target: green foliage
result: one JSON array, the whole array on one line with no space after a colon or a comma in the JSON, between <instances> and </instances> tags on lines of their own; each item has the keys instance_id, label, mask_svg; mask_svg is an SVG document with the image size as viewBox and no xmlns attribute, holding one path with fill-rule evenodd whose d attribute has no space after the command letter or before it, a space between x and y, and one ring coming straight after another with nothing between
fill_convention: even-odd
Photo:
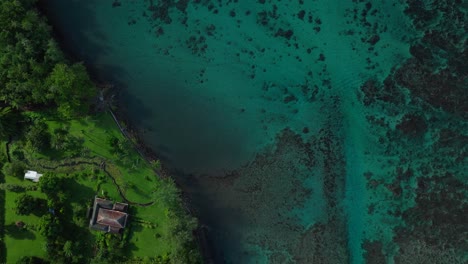
<instances>
[{"instance_id":1,"label":"green foliage","mask_svg":"<svg viewBox=\"0 0 468 264\"><path fill-rule=\"evenodd\" d=\"M46 82L50 92L51 92L50 97L53 98L58 106L58 111L63 117L68 118L78 115L81 115L87 113L89 109L89 98L96 94L96 89L89 77L83 64L73 64L72 66L62 63L56 64Z\"/></svg>"},{"instance_id":2,"label":"green foliage","mask_svg":"<svg viewBox=\"0 0 468 264\"><path fill-rule=\"evenodd\" d=\"M40 179L38 183L40 189L49 199L53 199L54 200L58 198L63 189L63 178L60 177L53 173L47 172Z\"/></svg>"},{"instance_id":3,"label":"green foliage","mask_svg":"<svg viewBox=\"0 0 468 264\"><path fill-rule=\"evenodd\" d=\"M45 214L47 215L42 216L40 220L39 226L39 230L40 234L44 236L49 240L55 240L59 235L60 237L63 228L59 220L59 218L55 217L50 214Z\"/></svg>"},{"instance_id":4,"label":"green foliage","mask_svg":"<svg viewBox=\"0 0 468 264\"><path fill-rule=\"evenodd\" d=\"M22 194L15 200L16 208L15 206L16 214L21 215L27 215L31 213L35 208L36 204L36 200L33 196L26 194Z\"/></svg>"},{"instance_id":5,"label":"green foliage","mask_svg":"<svg viewBox=\"0 0 468 264\"><path fill-rule=\"evenodd\" d=\"M67 148L67 144L69 133L68 129L64 127L62 128L58 128L54 129L54 132L51 141L51 147L57 150L64 150Z\"/></svg>"},{"instance_id":6,"label":"green foliage","mask_svg":"<svg viewBox=\"0 0 468 264\"><path fill-rule=\"evenodd\" d=\"M95 95L96 91L83 65L79 64L68 66L65 62L64 56L51 34L51 30L46 21L35 8L35 0L17 0L13 1L0 1L0 26L1 30L0 39L0 101L5 101L15 108L20 108L32 105L55 103L59 107L59 111L64 117L68 117L87 112L89 106L88 99Z\"/></svg>"},{"instance_id":7,"label":"green foliage","mask_svg":"<svg viewBox=\"0 0 468 264\"><path fill-rule=\"evenodd\" d=\"M32 124L25 135L26 144L27 148L31 150L32 151L42 151L46 150L50 148L51 137L46 123L39 121L38 121L33 124Z\"/></svg>"},{"instance_id":8,"label":"green foliage","mask_svg":"<svg viewBox=\"0 0 468 264\"><path fill-rule=\"evenodd\" d=\"M124 255L125 241L119 239L119 237L111 234L103 233L98 233L96 237L96 243L98 251L95 257L91 263L109 263L113 261L117 261L122 262L124 259Z\"/></svg>"},{"instance_id":9,"label":"green foliage","mask_svg":"<svg viewBox=\"0 0 468 264\"><path fill-rule=\"evenodd\" d=\"M153 193L153 196L154 200L165 205L169 207L173 207L178 206L178 203L181 202L181 193L180 191L175 184L174 180L170 178L166 178L158 181L155 184L155 189Z\"/></svg>"},{"instance_id":10,"label":"green foliage","mask_svg":"<svg viewBox=\"0 0 468 264\"><path fill-rule=\"evenodd\" d=\"M17 127L17 125L16 125L18 117L14 115L14 113L10 107L3 107L5 108L0 108L0 139L5 138L13 134Z\"/></svg>"},{"instance_id":11,"label":"green foliage","mask_svg":"<svg viewBox=\"0 0 468 264\"><path fill-rule=\"evenodd\" d=\"M18 177L16 178L22 179L24 178L25 168L26 170L24 163L18 161L14 161L10 163L5 163L2 169L2 171L4 175Z\"/></svg>"},{"instance_id":12,"label":"green foliage","mask_svg":"<svg viewBox=\"0 0 468 264\"><path fill-rule=\"evenodd\" d=\"M24 161L25 158L24 153L22 150L17 149L15 150L11 153L11 157L12 156L14 160L23 161Z\"/></svg>"},{"instance_id":13,"label":"green foliage","mask_svg":"<svg viewBox=\"0 0 468 264\"><path fill-rule=\"evenodd\" d=\"M196 219L187 213L182 206L183 202L181 198L181 193L175 184L174 180L170 178L166 178L157 182L153 194L153 198L169 208L168 216L171 220L169 226L170 237L173 241L174 247L171 256L171 261L174 263L201 263L201 257L195 244L193 232L197 227L198 224Z\"/></svg>"},{"instance_id":14,"label":"green foliage","mask_svg":"<svg viewBox=\"0 0 468 264\"><path fill-rule=\"evenodd\" d=\"M4 190L14 192L23 192L27 189L25 187L17 184L5 183L1 183L0 186L0 190Z\"/></svg>"},{"instance_id":15,"label":"green foliage","mask_svg":"<svg viewBox=\"0 0 468 264\"><path fill-rule=\"evenodd\" d=\"M201 257L198 250L194 240L193 232L198 226L197 219L189 215L185 212L179 211L170 211L169 214L169 218L172 219L169 228L174 245L173 252L171 256L171 260L175 263L201 263Z\"/></svg>"},{"instance_id":16,"label":"green foliage","mask_svg":"<svg viewBox=\"0 0 468 264\"><path fill-rule=\"evenodd\" d=\"M55 129L51 140L51 145L53 149L60 151L67 151L72 157L76 157L82 153L84 140L80 138L70 135L68 127L64 127Z\"/></svg>"},{"instance_id":17,"label":"green foliage","mask_svg":"<svg viewBox=\"0 0 468 264\"><path fill-rule=\"evenodd\" d=\"M71 241L66 241L64 244L63 248L63 252L66 257L72 257L74 254L73 246L73 242Z\"/></svg>"},{"instance_id":18,"label":"green foliage","mask_svg":"<svg viewBox=\"0 0 468 264\"><path fill-rule=\"evenodd\" d=\"M0 27L2 30L0 36L0 100L9 102L13 106L17 108L30 104L43 103L47 102L46 98L47 90L43 83L45 79L55 63L55 59L46 55L51 34L50 28L36 10L34 6L35 1L29 0L24 0L20 1L0 1Z\"/></svg>"},{"instance_id":19,"label":"green foliage","mask_svg":"<svg viewBox=\"0 0 468 264\"><path fill-rule=\"evenodd\" d=\"M51 263L41 258L33 256L24 256L15 263L20 264L46 264Z\"/></svg>"},{"instance_id":20,"label":"green foliage","mask_svg":"<svg viewBox=\"0 0 468 264\"><path fill-rule=\"evenodd\" d=\"M112 154L113 154L115 158L119 159L122 163L127 164L130 162L130 157L131 159L134 149L132 143L126 138L118 138L114 136L110 136L107 140L112 149Z\"/></svg>"},{"instance_id":21,"label":"green foliage","mask_svg":"<svg viewBox=\"0 0 468 264\"><path fill-rule=\"evenodd\" d=\"M161 161L159 160L151 160L150 165L151 163L151 165L154 169L159 170L161 169Z\"/></svg>"}]
</instances>

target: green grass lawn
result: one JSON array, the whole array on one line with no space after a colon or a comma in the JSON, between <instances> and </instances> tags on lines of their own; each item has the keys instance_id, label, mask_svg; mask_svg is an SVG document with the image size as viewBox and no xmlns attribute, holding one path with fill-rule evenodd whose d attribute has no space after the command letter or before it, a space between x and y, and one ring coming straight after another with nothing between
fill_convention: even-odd
<instances>
[{"instance_id":1,"label":"green grass lawn","mask_svg":"<svg viewBox=\"0 0 468 264\"><path fill-rule=\"evenodd\" d=\"M123 137L110 115L106 114L100 114L91 118L86 118L77 120L65 121L48 121L49 129L52 134L54 129L66 126L69 127L70 135L84 139L84 147L89 151L91 156L106 159L108 169L121 187L124 192L126 197L131 201L139 203L146 203L151 201L151 194L154 184L150 184L158 179L157 176L147 163L140 157L136 151L132 152L130 156L126 159L124 163L112 153L112 149L108 142L109 137L113 136L120 139ZM60 159L68 158L65 156L61 156ZM52 155L53 158L58 155Z\"/></svg>"},{"instance_id":2,"label":"green grass lawn","mask_svg":"<svg viewBox=\"0 0 468 264\"><path fill-rule=\"evenodd\" d=\"M141 257L148 256L163 255L168 252L170 252L172 243L169 239L168 228L168 222L170 219L166 216L165 211L166 209L156 203L147 207L135 207L135 215L138 219L142 219L155 225L155 227L148 227L148 225L138 223L138 224L132 226L132 234L130 246L131 252L129 252L132 256Z\"/></svg>"},{"instance_id":3,"label":"green grass lawn","mask_svg":"<svg viewBox=\"0 0 468 264\"><path fill-rule=\"evenodd\" d=\"M22 193L18 193L7 191L5 196L5 235L4 239L6 244L7 254L6 263L16 263L17 260L23 256L36 256L40 257L45 256L46 252L43 248L46 239L33 229L35 229L39 222L40 216L36 215L17 215L15 212L15 199ZM24 185L33 185L34 183L21 180L10 176L5 176L5 183L12 183ZM37 191L25 191L34 197L45 199L45 195ZM15 221L22 221L28 226L22 230L15 226Z\"/></svg>"},{"instance_id":4,"label":"green grass lawn","mask_svg":"<svg viewBox=\"0 0 468 264\"><path fill-rule=\"evenodd\" d=\"M4 231L5 225L4 227L5 207L5 192L4 190L0 190L0 263L3 262L7 263L6 262L6 247L4 241ZM4 163L7 159L6 154L6 150L5 145L6 141L0 140L0 167L2 167ZM0 171L0 184L5 182L4 181L4 176Z\"/></svg>"},{"instance_id":5,"label":"green grass lawn","mask_svg":"<svg viewBox=\"0 0 468 264\"><path fill-rule=\"evenodd\" d=\"M112 118L109 114L105 113L90 117L77 120L59 121L46 121L52 134L56 128L67 127L71 136L83 139L84 154L73 157L71 153L64 151L49 150L42 154L34 153L25 153L26 158L31 161L29 169L44 173L48 171L52 171L66 178L67 191L70 195L70 206L68 212L73 215L70 220L85 230L84 235L86 242L92 245L97 231L88 231L88 222L74 215L75 209L90 206L95 195L104 196L111 200L122 202L123 200L112 180L97 165L83 165L67 167L60 167L52 170L43 168L44 165L54 167L58 165L75 161L91 161L99 164L105 161L106 169L114 178L128 200L137 203L146 203L153 202L152 194L156 182L160 180L151 167L134 151L123 161L113 154L113 150L109 142L109 137L123 138ZM130 204L130 217L128 230L129 244L125 253L130 257L147 257L164 256L171 252L172 244L168 228L170 220L167 215L167 209L157 202L149 206L145 207ZM14 263L21 256L28 255L43 256L47 253L43 250L44 238L34 231L29 231L21 236L14 233L8 234L5 238L7 250L7 263ZM37 224L39 216L17 216L14 211L14 201L19 194L6 191L6 226L8 227L16 221L21 220L28 224ZM35 183L25 181L11 177L7 177L7 182L30 185ZM11 151L22 148L18 142L13 142ZM44 197L37 191L27 192L36 197Z\"/></svg>"}]
</instances>

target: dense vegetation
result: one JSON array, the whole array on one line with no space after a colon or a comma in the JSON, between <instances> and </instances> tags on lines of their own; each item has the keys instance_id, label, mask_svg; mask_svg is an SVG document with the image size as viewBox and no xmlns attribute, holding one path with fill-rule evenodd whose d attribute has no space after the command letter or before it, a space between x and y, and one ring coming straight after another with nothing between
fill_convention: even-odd
<instances>
[{"instance_id":1,"label":"dense vegetation","mask_svg":"<svg viewBox=\"0 0 468 264\"><path fill-rule=\"evenodd\" d=\"M131 141L121 135L110 117L104 113L89 115L98 91L91 80L83 64L68 61L53 38L51 29L36 8L36 0L0 0L0 208L0 263L14 260L18 263L123 263L127 261L143 263L200 263L200 256L195 244L192 231L196 228L197 222L183 210L180 192L172 180L155 177L155 172L136 152ZM90 231L88 225L87 210L95 194L114 200L135 201L131 209L132 220L122 236ZM41 170L45 174L38 183L23 181L25 169ZM25 249L31 249L28 256L13 258L12 254L20 257ZM158 166L158 161L154 161L153 166Z\"/></svg>"},{"instance_id":2,"label":"dense vegetation","mask_svg":"<svg viewBox=\"0 0 468 264\"><path fill-rule=\"evenodd\" d=\"M69 117L87 112L90 102L89 100L96 92L83 65L79 64L68 65L58 45L51 36L51 30L45 21L35 9L35 0L22 0L6 1L0 1L0 26L1 30L0 39L0 100L17 109L23 109L40 105L55 106L64 117Z\"/></svg>"}]
</instances>

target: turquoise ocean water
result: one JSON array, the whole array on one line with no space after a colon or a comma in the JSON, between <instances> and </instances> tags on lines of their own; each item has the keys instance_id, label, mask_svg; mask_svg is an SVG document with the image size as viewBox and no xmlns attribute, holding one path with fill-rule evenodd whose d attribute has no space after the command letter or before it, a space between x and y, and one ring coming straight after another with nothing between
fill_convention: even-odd
<instances>
[{"instance_id":1,"label":"turquoise ocean water","mask_svg":"<svg viewBox=\"0 0 468 264\"><path fill-rule=\"evenodd\" d=\"M378 263L370 260L368 243L377 247L381 261L392 263L401 248L395 239L395 228L405 225L401 215L395 214L415 205L416 179L410 179L401 198L395 199L390 186L396 176L395 167L408 168L400 158L406 154L394 152L383 128L369 121L385 118L388 129L394 129L405 111L380 105L369 106L364 103L362 87L368 80L383 81L411 57L409 45L422 36L405 13L405 1L343 1L339 0L259 1L175 1L45 0L41 3L64 46L77 58L85 62L100 80L113 84L122 90L121 101L130 119L144 140L167 165L190 198L201 222L206 228L214 261L221 263Z\"/></svg>"}]
</instances>

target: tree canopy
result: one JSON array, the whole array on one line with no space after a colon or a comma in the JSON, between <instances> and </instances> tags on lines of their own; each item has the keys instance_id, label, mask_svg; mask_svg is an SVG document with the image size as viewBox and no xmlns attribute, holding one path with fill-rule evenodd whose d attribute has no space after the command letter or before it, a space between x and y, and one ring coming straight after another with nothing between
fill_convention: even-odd
<instances>
[{"instance_id":1,"label":"tree canopy","mask_svg":"<svg viewBox=\"0 0 468 264\"><path fill-rule=\"evenodd\" d=\"M47 103L46 97L47 91L44 82L45 78L49 75L59 56L48 57L59 52L58 49L54 52L50 50L58 47L54 44L49 45L51 41L51 32L50 28L45 21L34 8L35 1L31 0L16 0L14 1L0 1L0 27L2 30L0 36L0 100L5 101L17 108L30 104Z\"/></svg>"},{"instance_id":2,"label":"tree canopy","mask_svg":"<svg viewBox=\"0 0 468 264\"><path fill-rule=\"evenodd\" d=\"M10 163L5 163L2 169L3 174L9 176L13 176L21 179L24 177L25 169L26 169L24 164L22 162L14 161Z\"/></svg>"},{"instance_id":3,"label":"tree canopy","mask_svg":"<svg viewBox=\"0 0 468 264\"><path fill-rule=\"evenodd\" d=\"M54 99L55 102L58 106L58 111L65 117L72 117L76 115L82 114L87 112L89 107L89 98L95 94L96 90L83 64L80 63L69 66L63 63L56 64L46 82L50 93L49 96Z\"/></svg>"},{"instance_id":4,"label":"tree canopy","mask_svg":"<svg viewBox=\"0 0 468 264\"><path fill-rule=\"evenodd\" d=\"M55 197L57 197L59 192L62 190L63 179L60 177L52 173L47 172L40 179L38 183L40 189L43 193L47 195L48 198Z\"/></svg>"},{"instance_id":5,"label":"tree canopy","mask_svg":"<svg viewBox=\"0 0 468 264\"><path fill-rule=\"evenodd\" d=\"M35 122L35 123L31 125L25 135L27 147L33 151L42 151L47 149L50 148L51 141L51 137L49 132L48 131L48 127L46 123L42 122Z\"/></svg>"},{"instance_id":6,"label":"tree canopy","mask_svg":"<svg viewBox=\"0 0 468 264\"><path fill-rule=\"evenodd\" d=\"M84 66L79 63L69 66L57 43L52 37L51 30L46 21L35 8L36 0L16 0L12 1L0 1L0 101L6 102L14 108L20 108L35 105L55 104L62 115L68 117L84 113L88 110L90 97L95 95L96 91Z\"/></svg>"},{"instance_id":7,"label":"tree canopy","mask_svg":"<svg viewBox=\"0 0 468 264\"><path fill-rule=\"evenodd\" d=\"M0 139L5 138L10 135L14 132L16 128L16 124L14 115L12 109L9 107L3 107L5 108L0 108Z\"/></svg>"},{"instance_id":8,"label":"tree canopy","mask_svg":"<svg viewBox=\"0 0 468 264\"><path fill-rule=\"evenodd\" d=\"M35 203L35 198L28 194L21 194L15 201L16 206L15 209L17 214L20 215L27 215L31 213L34 209Z\"/></svg>"}]
</instances>

